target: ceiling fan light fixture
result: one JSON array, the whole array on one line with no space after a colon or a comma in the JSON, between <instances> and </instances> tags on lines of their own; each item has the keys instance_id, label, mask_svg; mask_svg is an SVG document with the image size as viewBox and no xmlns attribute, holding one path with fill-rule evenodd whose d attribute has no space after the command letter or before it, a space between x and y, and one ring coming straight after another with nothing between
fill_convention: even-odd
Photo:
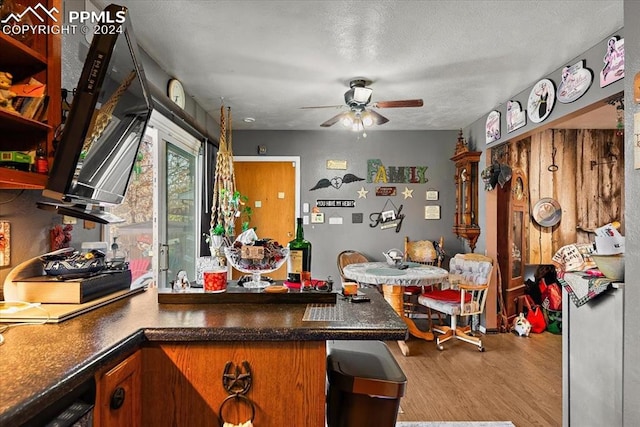
<instances>
[{"instance_id":1,"label":"ceiling fan light fixture","mask_svg":"<svg viewBox=\"0 0 640 427\"><path fill-rule=\"evenodd\" d=\"M352 111L347 114L345 114L341 121L344 127L349 128L351 128L352 127L354 123L354 119Z\"/></svg>"},{"instance_id":2,"label":"ceiling fan light fixture","mask_svg":"<svg viewBox=\"0 0 640 427\"><path fill-rule=\"evenodd\" d=\"M353 92L354 90L353 97L354 101L360 104L365 104L365 105L370 102L371 97L372 93L372 89L364 87L357 87L353 88Z\"/></svg>"},{"instance_id":3,"label":"ceiling fan light fixture","mask_svg":"<svg viewBox=\"0 0 640 427\"><path fill-rule=\"evenodd\" d=\"M355 132L359 132L364 131L365 125L364 127L363 120L359 117L358 116L354 122L353 122L351 130Z\"/></svg>"},{"instance_id":4,"label":"ceiling fan light fixture","mask_svg":"<svg viewBox=\"0 0 640 427\"><path fill-rule=\"evenodd\" d=\"M372 114L368 111L364 111L366 112L362 113L361 118L362 124L367 127L369 127L373 125L374 124L374 120Z\"/></svg>"}]
</instances>

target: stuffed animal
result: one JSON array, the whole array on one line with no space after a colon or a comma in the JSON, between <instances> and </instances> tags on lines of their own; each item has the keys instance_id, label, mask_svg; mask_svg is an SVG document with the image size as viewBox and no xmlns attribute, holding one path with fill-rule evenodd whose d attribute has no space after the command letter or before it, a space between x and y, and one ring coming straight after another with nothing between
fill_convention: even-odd
<instances>
[{"instance_id":1,"label":"stuffed animal","mask_svg":"<svg viewBox=\"0 0 640 427\"><path fill-rule=\"evenodd\" d=\"M177 275L176 279L173 284L173 289L178 290L184 290L190 288L190 283L187 276L186 271L182 270L180 270Z\"/></svg>"},{"instance_id":2,"label":"stuffed animal","mask_svg":"<svg viewBox=\"0 0 640 427\"><path fill-rule=\"evenodd\" d=\"M512 331L516 332L520 337L524 336L528 337L530 333L531 329L531 324L526 318L523 313L520 313L518 317L513 321Z\"/></svg>"},{"instance_id":3,"label":"stuffed animal","mask_svg":"<svg viewBox=\"0 0 640 427\"><path fill-rule=\"evenodd\" d=\"M0 108L9 111L13 112L17 111L13 108L12 100L16 95L16 93L12 92L10 88L12 84L12 75L7 72L0 72Z\"/></svg>"}]
</instances>

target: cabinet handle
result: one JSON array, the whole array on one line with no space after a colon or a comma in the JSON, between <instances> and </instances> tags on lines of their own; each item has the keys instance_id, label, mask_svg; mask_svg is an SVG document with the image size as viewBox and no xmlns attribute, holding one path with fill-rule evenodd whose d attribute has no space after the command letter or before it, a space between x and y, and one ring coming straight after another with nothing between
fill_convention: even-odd
<instances>
[{"instance_id":1,"label":"cabinet handle","mask_svg":"<svg viewBox=\"0 0 640 427\"><path fill-rule=\"evenodd\" d=\"M117 387L113 392L111 396L110 403L110 408L114 410L116 410L120 408L124 403L125 397L125 389L121 387Z\"/></svg>"}]
</instances>

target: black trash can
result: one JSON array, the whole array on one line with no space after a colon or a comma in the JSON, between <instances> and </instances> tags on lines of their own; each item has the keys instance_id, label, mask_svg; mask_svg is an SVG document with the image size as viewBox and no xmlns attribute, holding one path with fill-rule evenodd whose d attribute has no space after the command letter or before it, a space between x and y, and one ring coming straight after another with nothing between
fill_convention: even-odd
<instances>
[{"instance_id":1,"label":"black trash can","mask_svg":"<svg viewBox=\"0 0 640 427\"><path fill-rule=\"evenodd\" d=\"M327 427L394 427L399 409L400 398L405 394L406 377L385 343L378 341L328 341L327 370L328 383L327 400Z\"/></svg>"}]
</instances>

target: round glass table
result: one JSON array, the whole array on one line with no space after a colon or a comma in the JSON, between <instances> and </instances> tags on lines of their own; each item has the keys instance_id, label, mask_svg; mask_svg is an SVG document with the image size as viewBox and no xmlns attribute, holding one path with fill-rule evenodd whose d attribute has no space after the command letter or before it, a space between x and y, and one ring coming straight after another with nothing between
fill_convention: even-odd
<instances>
[{"instance_id":1,"label":"round glass table","mask_svg":"<svg viewBox=\"0 0 640 427\"><path fill-rule=\"evenodd\" d=\"M406 323L410 334L415 337L430 341L435 340L432 331L422 331L415 325L414 321L404 314L403 303L403 286L425 286L441 282L449 276L447 270L434 266L411 263L406 264L410 266L405 269L401 269L389 266L386 262L368 262L351 264L344 267L343 272L344 276L352 280L362 283L381 285L384 297L391 306ZM409 350L405 341L397 341L404 356L409 355Z\"/></svg>"}]
</instances>

